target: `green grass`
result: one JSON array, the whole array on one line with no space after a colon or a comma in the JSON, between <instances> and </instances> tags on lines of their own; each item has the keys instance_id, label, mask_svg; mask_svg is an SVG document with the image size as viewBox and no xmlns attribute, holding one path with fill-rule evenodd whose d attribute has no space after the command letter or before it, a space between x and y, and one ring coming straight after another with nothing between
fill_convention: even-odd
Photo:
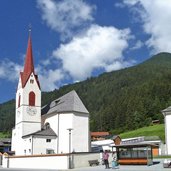
<instances>
[{"instance_id":1,"label":"green grass","mask_svg":"<svg viewBox=\"0 0 171 171\"><path fill-rule=\"evenodd\" d=\"M153 156L153 158L159 159L157 158L162 159L160 158L164 159L171 158L171 156L169 155L162 156L161 155L157 156Z\"/></svg>"},{"instance_id":2,"label":"green grass","mask_svg":"<svg viewBox=\"0 0 171 171\"><path fill-rule=\"evenodd\" d=\"M144 127L136 130L123 133L120 134L121 139L126 138L131 138L141 136L159 136L162 141L164 142L165 140L165 131L164 124L158 124L160 125L155 125L147 127Z\"/></svg>"},{"instance_id":3,"label":"green grass","mask_svg":"<svg viewBox=\"0 0 171 171\"><path fill-rule=\"evenodd\" d=\"M11 138L11 133L7 132L0 132L0 138Z\"/></svg>"}]
</instances>

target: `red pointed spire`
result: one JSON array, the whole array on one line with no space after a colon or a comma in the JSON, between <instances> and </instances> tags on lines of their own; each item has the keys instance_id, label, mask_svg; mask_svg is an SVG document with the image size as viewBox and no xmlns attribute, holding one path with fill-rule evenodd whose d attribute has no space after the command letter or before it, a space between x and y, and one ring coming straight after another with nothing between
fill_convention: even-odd
<instances>
[{"instance_id":1,"label":"red pointed spire","mask_svg":"<svg viewBox=\"0 0 171 171\"><path fill-rule=\"evenodd\" d=\"M34 69L34 64L33 60L32 47L31 35L31 31L29 28L29 36L27 49L25 61L24 68L23 72L20 72L21 77L22 87L26 87L25 86L31 74L32 73L33 73L36 79L37 83L40 89L40 85L38 80L38 76L35 74Z\"/></svg>"},{"instance_id":2,"label":"red pointed spire","mask_svg":"<svg viewBox=\"0 0 171 171\"><path fill-rule=\"evenodd\" d=\"M33 60L32 49L31 34L29 36L27 50L25 61L24 70L23 74L24 73L25 75L29 75L33 72L34 74L34 65Z\"/></svg>"}]
</instances>

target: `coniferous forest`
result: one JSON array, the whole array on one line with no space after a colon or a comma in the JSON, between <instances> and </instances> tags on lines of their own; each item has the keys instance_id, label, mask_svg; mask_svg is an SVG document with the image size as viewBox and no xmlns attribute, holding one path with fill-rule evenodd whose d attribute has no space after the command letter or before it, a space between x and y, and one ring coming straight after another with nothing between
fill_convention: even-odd
<instances>
[{"instance_id":1,"label":"coniferous forest","mask_svg":"<svg viewBox=\"0 0 171 171\"><path fill-rule=\"evenodd\" d=\"M163 116L161 111L171 105L171 53L161 53L154 56L148 60L136 66L108 73L101 74L100 76L93 78L88 78L87 80L69 85L63 86L59 90L55 90L51 92L42 92L42 106L57 98L74 89L78 94L83 102L90 113L90 127L91 131L111 131L116 134L150 125L153 120L160 120L161 123L163 123ZM0 105L0 132L6 131L10 131L14 125L15 107L15 99L7 102Z\"/></svg>"}]
</instances>

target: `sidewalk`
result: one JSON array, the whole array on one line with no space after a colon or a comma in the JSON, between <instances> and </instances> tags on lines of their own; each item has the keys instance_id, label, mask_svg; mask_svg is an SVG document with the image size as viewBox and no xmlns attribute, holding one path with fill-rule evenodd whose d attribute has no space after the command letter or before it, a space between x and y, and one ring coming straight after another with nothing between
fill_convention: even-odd
<instances>
[{"instance_id":1,"label":"sidewalk","mask_svg":"<svg viewBox=\"0 0 171 171\"><path fill-rule=\"evenodd\" d=\"M171 170L171 168L163 168L163 160L165 159L154 159L154 164L150 166L144 165L123 165L119 166L119 168L118 169L114 169L110 168L111 169L105 169L105 166L104 165L96 166L95 166L83 168L70 169L73 171L104 171L109 170L124 171L166 171ZM111 164L110 165L111 167Z\"/></svg>"}]
</instances>

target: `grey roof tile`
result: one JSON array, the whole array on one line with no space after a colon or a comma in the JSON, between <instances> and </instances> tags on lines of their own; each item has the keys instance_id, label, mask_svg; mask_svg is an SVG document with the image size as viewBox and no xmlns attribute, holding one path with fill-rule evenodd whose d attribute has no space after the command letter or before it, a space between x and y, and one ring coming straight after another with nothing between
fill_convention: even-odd
<instances>
[{"instance_id":1,"label":"grey roof tile","mask_svg":"<svg viewBox=\"0 0 171 171\"><path fill-rule=\"evenodd\" d=\"M39 131L33 133L23 136L24 139L24 137L33 136L50 136L57 137L56 133L50 128L46 129L43 129Z\"/></svg>"},{"instance_id":2,"label":"grey roof tile","mask_svg":"<svg viewBox=\"0 0 171 171\"><path fill-rule=\"evenodd\" d=\"M75 90L72 91L55 100L48 104L43 107L42 108L42 115L47 114L53 113L55 112L59 113L66 112L71 112L76 111L74 112L88 113L86 114L90 113L88 111L81 100L77 94Z\"/></svg>"}]
</instances>

